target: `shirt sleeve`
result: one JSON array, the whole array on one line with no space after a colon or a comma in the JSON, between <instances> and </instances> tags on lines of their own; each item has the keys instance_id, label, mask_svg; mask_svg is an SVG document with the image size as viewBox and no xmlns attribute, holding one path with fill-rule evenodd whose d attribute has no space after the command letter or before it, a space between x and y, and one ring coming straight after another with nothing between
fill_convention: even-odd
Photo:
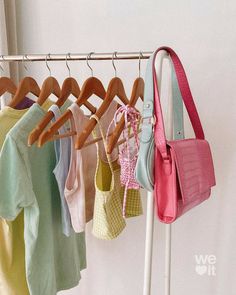
<instances>
[{"instance_id":1,"label":"shirt sleeve","mask_svg":"<svg viewBox=\"0 0 236 295\"><path fill-rule=\"evenodd\" d=\"M0 155L0 217L9 220L14 220L18 215L24 207L31 206L36 200L33 190L29 167L27 162L25 158L19 149L13 137L7 135L2 148Z\"/></svg>"}]
</instances>

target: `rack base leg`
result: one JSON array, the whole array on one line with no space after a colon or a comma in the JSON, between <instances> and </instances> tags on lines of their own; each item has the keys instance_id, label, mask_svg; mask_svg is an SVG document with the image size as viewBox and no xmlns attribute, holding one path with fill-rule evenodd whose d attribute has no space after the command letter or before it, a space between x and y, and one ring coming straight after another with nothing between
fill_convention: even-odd
<instances>
[{"instance_id":1,"label":"rack base leg","mask_svg":"<svg viewBox=\"0 0 236 295\"><path fill-rule=\"evenodd\" d=\"M166 224L166 241L165 258L165 295L170 295L170 290L171 284L170 286L171 278L171 224Z\"/></svg>"},{"instance_id":2,"label":"rack base leg","mask_svg":"<svg viewBox=\"0 0 236 295\"><path fill-rule=\"evenodd\" d=\"M147 196L147 205L146 226L146 232L145 251L145 255L144 276L144 280L143 295L150 295L151 293L151 284L152 264L153 243L154 219L154 202L153 193L148 191Z\"/></svg>"}]
</instances>

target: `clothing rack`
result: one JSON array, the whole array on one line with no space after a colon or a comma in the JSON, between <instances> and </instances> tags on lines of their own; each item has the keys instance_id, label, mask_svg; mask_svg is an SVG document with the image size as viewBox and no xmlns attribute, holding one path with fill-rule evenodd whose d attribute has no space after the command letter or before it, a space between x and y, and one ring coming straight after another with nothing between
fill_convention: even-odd
<instances>
[{"instance_id":1,"label":"clothing rack","mask_svg":"<svg viewBox=\"0 0 236 295\"><path fill-rule=\"evenodd\" d=\"M150 51L142 51L138 52L121 52L99 53L92 52L88 53L81 53L53 54L50 53L46 54L35 54L13 55L1 55L0 58L0 62L9 62L20 61L24 62L31 61L62 61L71 60L69 61L76 60L76 61L83 60L130 60L143 59L147 59L151 56L152 52Z\"/></svg>"},{"instance_id":2,"label":"clothing rack","mask_svg":"<svg viewBox=\"0 0 236 295\"><path fill-rule=\"evenodd\" d=\"M148 59L153 52L151 51L140 51L138 52L121 52L99 53L92 52L88 53L78 53L56 54L35 54L13 55L0 55L0 62L25 62L32 61L30 62L39 61L49 62L52 61L80 61L101 60L135 60ZM152 191L147 193L146 228L145 253L144 276L143 295L151 295L152 262L153 242L154 220L154 200ZM165 295L170 295L171 269L171 225L166 225L166 238L165 261L165 271L164 275L165 283ZM159 73L161 69L157 69L157 73Z\"/></svg>"}]
</instances>

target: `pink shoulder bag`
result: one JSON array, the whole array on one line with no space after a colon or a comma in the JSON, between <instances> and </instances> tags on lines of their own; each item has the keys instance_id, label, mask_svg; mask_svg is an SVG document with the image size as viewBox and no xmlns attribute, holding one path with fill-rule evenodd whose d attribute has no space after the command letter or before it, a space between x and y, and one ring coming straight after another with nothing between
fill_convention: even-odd
<instances>
[{"instance_id":1,"label":"pink shoulder bag","mask_svg":"<svg viewBox=\"0 0 236 295\"><path fill-rule=\"evenodd\" d=\"M154 170L155 178L155 184L154 191L157 213L160 220L165 223L171 223L186 212L209 198L211 191L211 187L215 185L215 177L212 157L209 144L205 139L201 123L193 99L184 69L176 53L170 47L161 47L155 51L154 59L160 50L167 50L173 63L182 97L195 133L196 138L168 141L166 139L164 127L162 111L161 107L156 75L154 75L154 106L156 118L155 131L155 166ZM155 66L152 70L155 71Z\"/></svg>"}]
</instances>

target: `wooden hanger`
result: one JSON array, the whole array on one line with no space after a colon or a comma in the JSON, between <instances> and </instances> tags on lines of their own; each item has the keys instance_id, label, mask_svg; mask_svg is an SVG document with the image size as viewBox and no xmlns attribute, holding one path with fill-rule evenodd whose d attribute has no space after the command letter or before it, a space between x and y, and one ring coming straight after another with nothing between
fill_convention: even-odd
<instances>
[{"instance_id":1,"label":"wooden hanger","mask_svg":"<svg viewBox=\"0 0 236 295\"><path fill-rule=\"evenodd\" d=\"M80 88L77 82L74 78L70 77L69 77L64 80L62 87L61 94L61 95L55 104L60 108L61 108L70 95L70 94L74 96L74 97L78 97L80 93ZM40 137L44 130L54 117L54 116L53 112L49 110L42 120L38 124L32 131L29 135L28 140L28 145L30 146L39 139L40 143L41 142L41 138ZM93 113L97 112L96 111L96 108L91 104L87 101L83 104Z\"/></svg>"},{"instance_id":2,"label":"wooden hanger","mask_svg":"<svg viewBox=\"0 0 236 295\"><path fill-rule=\"evenodd\" d=\"M129 104L129 106L133 107L137 104L138 98L144 99L144 80L140 77L141 73L141 58L143 55L141 51L140 50L138 69L139 73L139 77L135 80L132 89L131 96ZM118 141L121 134L124 129L125 125L125 121L124 116L123 114L120 120L116 125L115 129L113 131L112 135L109 137L107 150L108 154L111 154Z\"/></svg>"},{"instance_id":3,"label":"wooden hanger","mask_svg":"<svg viewBox=\"0 0 236 295\"><path fill-rule=\"evenodd\" d=\"M40 89L36 81L31 77L26 77L21 80L19 85L13 98L9 104L10 107L14 108L25 99L26 95L29 93L31 93L38 97L40 93ZM27 55L23 56L22 64L23 64L27 72L28 70L25 64L24 65L24 61L25 57L27 60Z\"/></svg>"},{"instance_id":4,"label":"wooden hanger","mask_svg":"<svg viewBox=\"0 0 236 295\"><path fill-rule=\"evenodd\" d=\"M98 78L94 77L90 77L85 81L83 85L79 96L75 103L79 106L81 106L86 103L87 104L88 104L87 99L93 95L95 95L100 98L103 99L105 98L106 92L102 83ZM54 135L58 132L59 128L65 124L72 116L72 112L68 109L59 119L52 124L50 128L42 133L38 141L38 146L40 147L46 143L48 141L53 138ZM95 111L96 109L90 103L90 108L93 107ZM67 136L69 136L73 135L72 133L68 133Z\"/></svg>"},{"instance_id":5,"label":"wooden hanger","mask_svg":"<svg viewBox=\"0 0 236 295\"><path fill-rule=\"evenodd\" d=\"M96 112L95 115L100 119L106 111L113 100L116 96L121 100L123 104L128 105L129 101L126 95L123 84L120 78L116 77L114 77L110 82L108 86L107 92L105 98L103 102ZM77 138L75 146L76 149L81 149L94 128L95 128L97 122L92 116L88 122L86 126L82 132Z\"/></svg>"},{"instance_id":6,"label":"wooden hanger","mask_svg":"<svg viewBox=\"0 0 236 295\"><path fill-rule=\"evenodd\" d=\"M36 81L31 77L26 77L21 80L21 81L13 98L9 104L10 107L15 108L19 103L23 101L28 93L31 93L35 95L35 96L39 96L40 94L40 89Z\"/></svg>"},{"instance_id":7,"label":"wooden hanger","mask_svg":"<svg viewBox=\"0 0 236 295\"><path fill-rule=\"evenodd\" d=\"M125 105L129 103L129 101L126 95L123 84L121 79L117 77L117 71L114 62L114 55L116 58L116 52L114 52L112 56L112 63L115 73L115 77L110 81L105 98L103 102L95 114L98 119L100 119L109 107L114 98L117 96L122 102ZM77 138L75 145L76 150L77 149L81 149L85 143L87 139L95 127L98 121L91 117L86 126L82 132Z\"/></svg>"},{"instance_id":8,"label":"wooden hanger","mask_svg":"<svg viewBox=\"0 0 236 295\"><path fill-rule=\"evenodd\" d=\"M40 105L44 105L43 104L48 98L52 93L58 97L57 103L60 99L61 94L61 90L58 82L55 78L50 76L44 80L40 93L39 97L36 102ZM44 129L46 127L53 117L53 113L49 110L47 113L38 125L31 132L28 137L28 145L30 146L35 142L36 142L38 138Z\"/></svg>"},{"instance_id":9,"label":"wooden hanger","mask_svg":"<svg viewBox=\"0 0 236 295\"><path fill-rule=\"evenodd\" d=\"M82 149L95 143L103 140L102 136L99 137L88 142L85 142L85 143L82 148ZM116 145L117 146L118 146L126 142L126 141L125 137L124 139L119 140ZM134 137L134 133L133 133L129 135L129 138L133 138ZM108 138L113 134L112 132L108 134ZM139 134L141 131L141 129L139 129L138 132Z\"/></svg>"},{"instance_id":10,"label":"wooden hanger","mask_svg":"<svg viewBox=\"0 0 236 295\"><path fill-rule=\"evenodd\" d=\"M53 94L59 98L61 93L61 90L58 82L55 77L49 76L44 81L38 98L36 102L41 106L49 97L52 93Z\"/></svg>"},{"instance_id":11,"label":"wooden hanger","mask_svg":"<svg viewBox=\"0 0 236 295\"><path fill-rule=\"evenodd\" d=\"M40 105L42 105L48 98L51 94L53 94L59 98L61 94L61 90L58 82L56 78L52 77L51 72L51 70L48 64L48 58L50 58L50 52L47 56L46 54L45 60L46 66L49 72L49 77L46 78L43 83L40 93L39 97L36 102Z\"/></svg>"},{"instance_id":12,"label":"wooden hanger","mask_svg":"<svg viewBox=\"0 0 236 295\"><path fill-rule=\"evenodd\" d=\"M79 96L80 92L80 88L77 82L74 78L71 77L67 77L64 81L62 87L60 96L57 101L56 104L60 109L71 94L72 95L77 98ZM44 132L43 131L46 127L51 121L53 119L54 115L52 111L48 111L47 113L41 121L32 131L29 135L28 140L28 145L30 146L39 139L40 135ZM96 112L96 108L88 102L85 102L85 106L92 112ZM66 60L66 65L69 71L69 76L70 76L70 69L67 62L67 58Z\"/></svg>"},{"instance_id":13,"label":"wooden hanger","mask_svg":"<svg viewBox=\"0 0 236 295\"><path fill-rule=\"evenodd\" d=\"M125 126L125 121L124 116L123 114L120 120L117 124L110 137L109 138L107 150L108 154L111 154L118 141L121 134ZM134 82L131 95L131 98L128 105L132 107L134 107L136 104L139 98L141 98L143 102L144 94L144 82L143 78L139 77Z\"/></svg>"},{"instance_id":14,"label":"wooden hanger","mask_svg":"<svg viewBox=\"0 0 236 295\"><path fill-rule=\"evenodd\" d=\"M0 77L0 96L2 96L5 92L9 93L13 95L16 93L17 88L15 84L12 79L4 76L2 77ZM2 66L0 64L0 68L3 73L4 73L4 70ZM3 59L4 61L4 57L3 55L1 56Z\"/></svg>"},{"instance_id":15,"label":"wooden hanger","mask_svg":"<svg viewBox=\"0 0 236 295\"><path fill-rule=\"evenodd\" d=\"M1 96L5 93L7 92L13 95L16 93L17 88L13 81L10 78L6 77L0 77L0 96Z\"/></svg>"},{"instance_id":16,"label":"wooden hanger","mask_svg":"<svg viewBox=\"0 0 236 295\"><path fill-rule=\"evenodd\" d=\"M72 77L67 77L63 83L62 87L61 100L61 104L60 106L58 105L60 107L64 104L65 100L70 96L68 95L72 95L77 98L80 96L80 88L76 80ZM84 101L84 103L83 103L86 107L91 113L95 113L96 112L96 108L90 103L88 101Z\"/></svg>"},{"instance_id":17,"label":"wooden hanger","mask_svg":"<svg viewBox=\"0 0 236 295\"><path fill-rule=\"evenodd\" d=\"M91 56L92 53L89 53L86 60L87 64L91 71L91 77L86 80L83 85L80 93L75 103L77 103L79 107L80 106L84 105L88 107L92 112L93 113L95 113L96 109L87 101L90 96L95 95L101 98L102 99L104 99L106 92L102 83L98 78L94 77L93 76L93 70L90 65L89 66L88 60ZM71 111L69 109L55 122L54 122L50 128L42 133L38 141L38 146L40 147L45 143L53 138L58 131L60 127L64 125L73 115ZM74 132L70 132L63 136L65 137L74 135ZM70 75L70 70L67 63L67 58L66 60L66 64Z\"/></svg>"}]
</instances>

